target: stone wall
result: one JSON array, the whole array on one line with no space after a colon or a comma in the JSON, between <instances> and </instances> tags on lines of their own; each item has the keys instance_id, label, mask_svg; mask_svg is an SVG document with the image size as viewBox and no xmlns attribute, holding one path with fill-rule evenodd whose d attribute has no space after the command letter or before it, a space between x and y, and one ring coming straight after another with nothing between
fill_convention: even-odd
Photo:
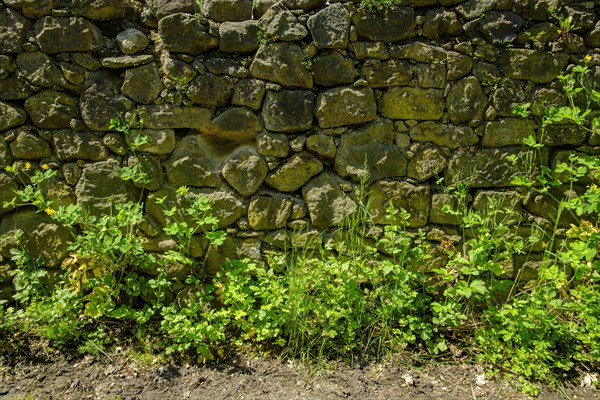
<instances>
[{"instance_id":1,"label":"stone wall","mask_svg":"<svg viewBox=\"0 0 600 400\"><path fill-rule=\"evenodd\" d=\"M191 0L0 0L0 168L26 161L34 171L44 165L59 171L56 177L42 188L55 207L76 202L94 213L108 213L116 203L144 197L146 218L139 228L149 251L165 251L174 243L160 231L167 219L154 199L165 197L176 204L175 188L185 184L192 192L208 195L228 236L227 242L207 258L207 270L214 271L225 257L249 257L259 261L264 250L284 248L291 231L311 233L333 229L357 209L357 192L361 179L367 178L374 223L387 224L385 209L389 203L410 211L410 228L425 228L432 243L457 239L456 218L442 211L442 205L454 201L439 183L466 182L471 189L472 207L482 209L495 198L513 205L526 231L528 222L548 223L553 207L543 196L529 196L511 185L511 178L526 172L525 162L510 163L512 155L523 161L528 155L521 141L538 127L534 121L544 107L566 102L557 76L571 64L577 64L590 54L596 80L600 78L600 7L595 1L555 0L407 0L405 5L375 14L363 10L354 2L315 0L204 0L201 6ZM5 233L21 227L25 232L24 243L35 257L43 257L49 267L57 266L66 255L68 231L27 207L4 206L22 182L12 174L0 171L0 232ZM550 165L574 152L598 154L600 139L575 126L565 125L546 131L541 162ZM140 189L118 177L119 168L137 164L150 175L150 182ZM110 128L110 119L118 118L143 120L143 129L127 138ZM535 118L529 122L512 116L513 105L530 102ZM133 156L130 145L137 134L149 138ZM571 17L571 29L560 31L558 19ZM7 260L9 246L3 246L0 253Z\"/></svg>"}]
</instances>

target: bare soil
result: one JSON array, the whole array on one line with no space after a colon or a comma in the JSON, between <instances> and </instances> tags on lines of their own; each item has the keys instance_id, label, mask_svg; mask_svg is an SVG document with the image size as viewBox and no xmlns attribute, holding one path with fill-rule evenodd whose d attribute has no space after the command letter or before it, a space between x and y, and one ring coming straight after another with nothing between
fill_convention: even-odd
<instances>
[{"instance_id":1,"label":"bare soil","mask_svg":"<svg viewBox=\"0 0 600 400\"><path fill-rule=\"evenodd\" d=\"M123 400L208 399L212 400L227 399L291 400L300 399L322 400L345 399L443 400L524 399L531 398L518 391L514 382L493 379L485 375L484 367L479 365L443 365L429 362L417 367L414 362L394 362L348 366L343 364L313 370L294 362L273 358L257 358L246 355L238 355L207 364L189 364L173 362L141 361L120 351L94 357L46 352L40 354L0 359L0 399L98 399ZM599 399L600 395L594 385L589 385L589 379L576 378L557 390L542 389L539 399Z\"/></svg>"}]
</instances>

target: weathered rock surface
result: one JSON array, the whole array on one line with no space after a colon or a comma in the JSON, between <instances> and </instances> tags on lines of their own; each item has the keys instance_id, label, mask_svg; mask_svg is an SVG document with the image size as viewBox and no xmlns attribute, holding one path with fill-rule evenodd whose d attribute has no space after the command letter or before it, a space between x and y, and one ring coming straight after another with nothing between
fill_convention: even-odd
<instances>
[{"instance_id":1,"label":"weathered rock surface","mask_svg":"<svg viewBox=\"0 0 600 400\"><path fill-rule=\"evenodd\" d=\"M282 0L285 6L291 9L302 9L307 11L319 8L325 5L326 0Z\"/></svg>"},{"instance_id":2,"label":"weathered rock surface","mask_svg":"<svg viewBox=\"0 0 600 400\"><path fill-rule=\"evenodd\" d=\"M248 209L248 221L252 229L257 230L272 230L285 228L291 213L294 202L293 197L271 192L262 192L252 196Z\"/></svg>"},{"instance_id":3,"label":"weathered rock surface","mask_svg":"<svg viewBox=\"0 0 600 400\"><path fill-rule=\"evenodd\" d=\"M52 140L58 159L62 161L67 160L77 160L77 159L93 161L101 161L106 159L109 153L108 149L99 137L91 133L81 132L75 132L65 129L54 133ZM106 165L101 164L103 168Z\"/></svg>"},{"instance_id":4,"label":"weathered rock surface","mask_svg":"<svg viewBox=\"0 0 600 400\"><path fill-rule=\"evenodd\" d=\"M172 153L176 147L176 141L174 129L142 129L140 130L133 130L126 138L127 143L131 146L136 140L140 136L145 138L145 143L140 145L136 149L136 151L160 155L166 155Z\"/></svg>"},{"instance_id":5,"label":"weathered rock surface","mask_svg":"<svg viewBox=\"0 0 600 400\"><path fill-rule=\"evenodd\" d=\"M213 152L209 144L202 138L198 135L187 136L181 140L165 167L169 183L174 187L185 186L210 187L221 187L220 170L216 161L213 157Z\"/></svg>"},{"instance_id":6,"label":"weathered rock surface","mask_svg":"<svg viewBox=\"0 0 600 400\"><path fill-rule=\"evenodd\" d=\"M201 107L177 107L169 105L150 105L148 106L138 106L137 110L140 119L144 120L144 126L151 129L174 129L185 128L196 129L202 132L206 132L211 123L214 110Z\"/></svg>"},{"instance_id":7,"label":"weathered rock surface","mask_svg":"<svg viewBox=\"0 0 600 400\"><path fill-rule=\"evenodd\" d=\"M194 15L186 13L173 14L161 19L158 26L159 34L165 49L173 52L184 53L199 54L218 47L218 38L210 35L206 26L199 24Z\"/></svg>"},{"instance_id":8,"label":"weathered rock surface","mask_svg":"<svg viewBox=\"0 0 600 400\"><path fill-rule=\"evenodd\" d=\"M256 78L268 80L288 86L295 86L310 89L313 84L311 74L304 64L304 54L300 46L294 43L282 42L278 42L261 46L255 56L250 68L251 75Z\"/></svg>"},{"instance_id":9,"label":"weathered rock surface","mask_svg":"<svg viewBox=\"0 0 600 400\"><path fill-rule=\"evenodd\" d=\"M205 17L218 22L224 22L231 21L235 22L248 20L252 19L252 0L203 0L201 9L202 13Z\"/></svg>"},{"instance_id":10,"label":"weathered rock surface","mask_svg":"<svg viewBox=\"0 0 600 400\"><path fill-rule=\"evenodd\" d=\"M219 48L222 52L229 53L250 53L255 51L259 48L258 33L258 26L257 21L249 20L248 21L236 22L225 22L220 25L219 30Z\"/></svg>"},{"instance_id":11,"label":"weathered rock surface","mask_svg":"<svg viewBox=\"0 0 600 400\"><path fill-rule=\"evenodd\" d=\"M258 21L258 28L272 40L287 41L294 41L303 39L304 37L308 35L308 30L301 24L299 22L296 16L289 11L281 2L279 2L271 7L262 15Z\"/></svg>"},{"instance_id":12,"label":"weathered rock surface","mask_svg":"<svg viewBox=\"0 0 600 400\"><path fill-rule=\"evenodd\" d=\"M373 91L369 88L357 88L348 86L331 89L320 93L316 100L315 115L321 128L331 128L346 125L357 124L371 121L376 118L377 107Z\"/></svg>"},{"instance_id":13,"label":"weathered rock surface","mask_svg":"<svg viewBox=\"0 0 600 400\"><path fill-rule=\"evenodd\" d=\"M148 45L149 41L145 34L137 29L133 28L129 28L119 33L116 38L117 43L121 52L128 55L137 53L145 49Z\"/></svg>"},{"instance_id":14,"label":"weathered rock surface","mask_svg":"<svg viewBox=\"0 0 600 400\"><path fill-rule=\"evenodd\" d=\"M206 106L217 107L227 105L233 94L234 83L233 79L227 76L222 76L206 73L195 78L190 82L187 93L187 97L194 102Z\"/></svg>"},{"instance_id":15,"label":"weathered rock surface","mask_svg":"<svg viewBox=\"0 0 600 400\"><path fill-rule=\"evenodd\" d=\"M311 180L303 187L302 192L304 200L306 203L312 224L317 228L326 228L332 226L338 226L348 222L348 218L357 210L357 205L341 188L339 182L339 178L329 172L324 172Z\"/></svg>"},{"instance_id":16,"label":"weathered rock surface","mask_svg":"<svg viewBox=\"0 0 600 400\"><path fill-rule=\"evenodd\" d=\"M279 134L266 132L262 132L257 137L257 147L260 155L267 157L287 157L290 148L288 140L286 134Z\"/></svg>"},{"instance_id":17,"label":"weathered rock surface","mask_svg":"<svg viewBox=\"0 0 600 400\"><path fill-rule=\"evenodd\" d=\"M282 90L278 91L268 91L263 105L262 116L265 122L265 126L268 130L278 132L293 132L309 130L312 126L315 97L312 92L304 90Z\"/></svg>"},{"instance_id":18,"label":"weathered rock surface","mask_svg":"<svg viewBox=\"0 0 600 400\"><path fill-rule=\"evenodd\" d=\"M449 117L453 124L459 124L468 122L472 120L481 120L487 103L487 98L484 93L477 78L473 77L467 77L454 84L447 97L446 101L446 105Z\"/></svg>"},{"instance_id":19,"label":"weathered rock surface","mask_svg":"<svg viewBox=\"0 0 600 400\"><path fill-rule=\"evenodd\" d=\"M2 117L0 120L0 132L11 128L17 126L24 124L27 118L27 114L25 110L18 106L14 106L9 103L0 101L0 114Z\"/></svg>"},{"instance_id":20,"label":"weathered rock surface","mask_svg":"<svg viewBox=\"0 0 600 400\"><path fill-rule=\"evenodd\" d=\"M40 52L33 52L29 53L22 53L17 56L16 62L22 72L28 81L34 85L51 88L56 85L64 87L67 83L63 74L50 57Z\"/></svg>"},{"instance_id":21,"label":"weathered rock surface","mask_svg":"<svg viewBox=\"0 0 600 400\"><path fill-rule=\"evenodd\" d=\"M260 109L262 104L263 99L266 92L265 83L262 81L254 79L245 79L240 81L235 85L232 100L232 104L235 105L244 106L256 110Z\"/></svg>"},{"instance_id":22,"label":"weathered rock surface","mask_svg":"<svg viewBox=\"0 0 600 400\"><path fill-rule=\"evenodd\" d=\"M434 89L424 89L408 87L394 87L387 89L380 100L380 106L381 114L385 117L393 119L439 120L442 116L444 111L444 99L442 90Z\"/></svg>"},{"instance_id":23,"label":"weathered rock surface","mask_svg":"<svg viewBox=\"0 0 600 400\"><path fill-rule=\"evenodd\" d=\"M65 93L51 90L46 90L28 98L25 102L25 107L34 124L41 128L54 129L69 128L71 120L78 117L79 111L79 103L78 99Z\"/></svg>"},{"instance_id":24,"label":"weathered rock surface","mask_svg":"<svg viewBox=\"0 0 600 400\"><path fill-rule=\"evenodd\" d=\"M506 118L486 123L485 126L484 134L481 140L481 145L487 147L517 146L523 144L523 139L532 134L533 132L533 122L520 118Z\"/></svg>"},{"instance_id":25,"label":"weathered rock surface","mask_svg":"<svg viewBox=\"0 0 600 400\"><path fill-rule=\"evenodd\" d=\"M26 129L20 129L18 134L14 141L10 143L10 148L13 156L19 159L32 160L38 160L52 156L52 149L48 143L38 135Z\"/></svg>"},{"instance_id":26,"label":"weathered rock surface","mask_svg":"<svg viewBox=\"0 0 600 400\"><path fill-rule=\"evenodd\" d=\"M18 53L22 51L22 45L27 41L27 32L31 26L31 22L16 11L9 8L0 9L0 54L5 54Z\"/></svg>"},{"instance_id":27,"label":"weathered rock surface","mask_svg":"<svg viewBox=\"0 0 600 400\"><path fill-rule=\"evenodd\" d=\"M462 33L463 29L462 25L458 19L456 13L450 10L442 8L426 11L425 20L423 27L423 36L430 39L438 39L441 37L451 37L456 36Z\"/></svg>"},{"instance_id":28,"label":"weathered rock surface","mask_svg":"<svg viewBox=\"0 0 600 400\"><path fill-rule=\"evenodd\" d=\"M325 8L308 18L308 26L311 32L315 44L318 49L329 48L339 48L343 49L347 46L350 26L350 12L341 4L337 3Z\"/></svg>"},{"instance_id":29,"label":"weathered rock surface","mask_svg":"<svg viewBox=\"0 0 600 400\"><path fill-rule=\"evenodd\" d=\"M408 62L396 60L383 61L375 60L369 60L364 63L362 70L363 74L369 83L370 87L376 88L394 86L403 86L408 84L413 78L413 68Z\"/></svg>"},{"instance_id":30,"label":"weathered rock surface","mask_svg":"<svg viewBox=\"0 0 600 400\"><path fill-rule=\"evenodd\" d=\"M269 170L267 162L262 157L247 149L242 149L231 156L225 163L222 170L222 174L224 178L237 192L246 197L250 196L258 190L266 177Z\"/></svg>"},{"instance_id":31,"label":"weathered rock surface","mask_svg":"<svg viewBox=\"0 0 600 400\"><path fill-rule=\"evenodd\" d=\"M86 52L93 51L102 47L103 43L102 35L99 29L92 23L83 18L71 17L53 17L49 16L40 20L35 24L36 38L41 51L47 54L54 54L64 52Z\"/></svg>"},{"instance_id":32,"label":"weathered rock surface","mask_svg":"<svg viewBox=\"0 0 600 400\"><path fill-rule=\"evenodd\" d=\"M381 180L374 183L370 188L369 200L371 205L370 212L374 223L379 224L398 224L401 222L388 218L386 211L391 204L396 210L405 209L410 215L408 222L409 227L420 227L427 223L430 205L430 190L428 186L417 186L403 181L385 180Z\"/></svg>"},{"instance_id":33,"label":"weathered rock surface","mask_svg":"<svg viewBox=\"0 0 600 400\"><path fill-rule=\"evenodd\" d=\"M254 139L258 132L261 132L263 128L257 116L251 111L244 108L239 108L233 107L225 110L211 121L210 133L219 138L225 138L237 142L244 142Z\"/></svg>"},{"instance_id":34,"label":"weathered rock surface","mask_svg":"<svg viewBox=\"0 0 600 400\"><path fill-rule=\"evenodd\" d=\"M164 87L158 73L158 69L155 63L151 63L140 67L129 69L125 72L124 81L121 92L138 103L144 104L148 104L155 100L160 94Z\"/></svg>"},{"instance_id":35,"label":"weathered rock surface","mask_svg":"<svg viewBox=\"0 0 600 400\"><path fill-rule=\"evenodd\" d=\"M439 175L445 168L447 164L446 158L441 150L435 145L426 144L419 147L407 167L407 176L420 182Z\"/></svg>"},{"instance_id":36,"label":"weathered rock surface","mask_svg":"<svg viewBox=\"0 0 600 400\"><path fill-rule=\"evenodd\" d=\"M15 206L11 205L11 201L16 197L15 193L18 189L17 183L13 175L6 172L0 172L0 216L11 210L15 208Z\"/></svg>"},{"instance_id":37,"label":"weathered rock surface","mask_svg":"<svg viewBox=\"0 0 600 400\"><path fill-rule=\"evenodd\" d=\"M308 180L323 170L323 164L313 156L308 153L301 153L292 155L287 161L267 176L265 182L270 186L281 192L292 192L297 190L303 186Z\"/></svg>"},{"instance_id":38,"label":"weathered rock surface","mask_svg":"<svg viewBox=\"0 0 600 400\"><path fill-rule=\"evenodd\" d=\"M374 14L367 12L358 12L353 15L352 21L357 30L359 37L365 38L372 41L395 42L405 39L412 36L415 26L415 22L414 11L412 7L394 7L382 13Z\"/></svg>"},{"instance_id":39,"label":"weathered rock surface","mask_svg":"<svg viewBox=\"0 0 600 400\"><path fill-rule=\"evenodd\" d=\"M80 108L82 117L87 127L91 130L102 131L106 131L110 130L110 120L114 118L124 117L125 113L129 110L133 108L133 102L119 93L119 83L101 73L86 83L87 87L83 92L80 99Z\"/></svg>"},{"instance_id":40,"label":"weathered rock surface","mask_svg":"<svg viewBox=\"0 0 600 400\"><path fill-rule=\"evenodd\" d=\"M313 62L313 78L316 85L326 86L328 87L349 84L354 82L355 78L355 71L352 59L345 57L336 51L331 53L327 53L316 56Z\"/></svg>"},{"instance_id":41,"label":"weathered rock surface","mask_svg":"<svg viewBox=\"0 0 600 400\"><path fill-rule=\"evenodd\" d=\"M548 83L555 79L564 69L567 65L568 61L568 55L563 53L551 53L542 51L526 49L510 49L501 53L498 63L502 72L508 77L514 79L529 80L535 83Z\"/></svg>"}]
</instances>

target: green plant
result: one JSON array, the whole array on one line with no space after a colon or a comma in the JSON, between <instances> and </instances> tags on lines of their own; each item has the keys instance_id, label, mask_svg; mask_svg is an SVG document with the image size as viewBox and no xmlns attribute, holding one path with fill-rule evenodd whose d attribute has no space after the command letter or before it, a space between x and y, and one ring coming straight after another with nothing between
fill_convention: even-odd
<instances>
[{"instance_id":1,"label":"green plant","mask_svg":"<svg viewBox=\"0 0 600 400\"><path fill-rule=\"evenodd\" d=\"M404 5L404 0L360 0L360 9L369 12L373 13L380 12L384 12L395 7L399 6Z\"/></svg>"}]
</instances>

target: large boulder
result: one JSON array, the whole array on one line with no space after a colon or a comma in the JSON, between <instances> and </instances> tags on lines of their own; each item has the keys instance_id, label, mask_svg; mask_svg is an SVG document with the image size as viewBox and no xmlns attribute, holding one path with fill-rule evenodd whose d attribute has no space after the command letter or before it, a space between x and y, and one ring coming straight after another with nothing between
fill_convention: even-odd
<instances>
[{"instance_id":1,"label":"large boulder","mask_svg":"<svg viewBox=\"0 0 600 400\"><path fill-rule=\"evenodd\" d=\"M65 52L88 52L96 50L102 47L103 43L102 35L99 29L92 23L83 18L71 17L55 17L47 16L35 23L36 39L41 51L47 54L55 54Z\"/></svg>"},{"instance_id":2,"label":"large boulder","mask_svg":"<svg viewBox=\"0 0 600 400\"><path fill-rule=\"evenodd\" d=\"M263 105L262 116L265 122L265 126L268 130L278 132L291 132L304 131L308 130L312 127L315 96L312 92L304 90L281 90L279 91L268 91Z\"/></svg>"},{"instance_id":3,"label":"large boulder","mask_svg":"<svg viewBox=\"0 0 600 400\"><path fill-rule=\"evenodd\" d=\"M37 134L27 129L20 129L15 140L10 143L10 148L13 155L18 159L33 160L39 160L52 156L52 149L46 140L42 138Z\"/></svg>"},{"instance_id":4,"label":"large boulder","mask_svg":"<svg viewBox=\"0 0 600 400\"><path fill-rule=\"evenodd\" d=\"M328 90L320 93L316 100L315 113L321 128L331 128L346 125L358 124L371 121L375 119L377 115L377 106L373 90L369 88L358 88L347 86Z\"/></svg>"},{"instance_id":5,"label":"large boulder","mask_svg":"<svg viewBox=\"0 0 600 400\"><path fill-rule=\"evenodd\" d=\"M313 83L311 74L304 62L304 53L298 44L285 42L276 42L270 44L261 46L255 56L250 68L251 75L256 78L269 80L287 86L303 87L308 89L312 88Z\"/></svg>"}]
</instances>

